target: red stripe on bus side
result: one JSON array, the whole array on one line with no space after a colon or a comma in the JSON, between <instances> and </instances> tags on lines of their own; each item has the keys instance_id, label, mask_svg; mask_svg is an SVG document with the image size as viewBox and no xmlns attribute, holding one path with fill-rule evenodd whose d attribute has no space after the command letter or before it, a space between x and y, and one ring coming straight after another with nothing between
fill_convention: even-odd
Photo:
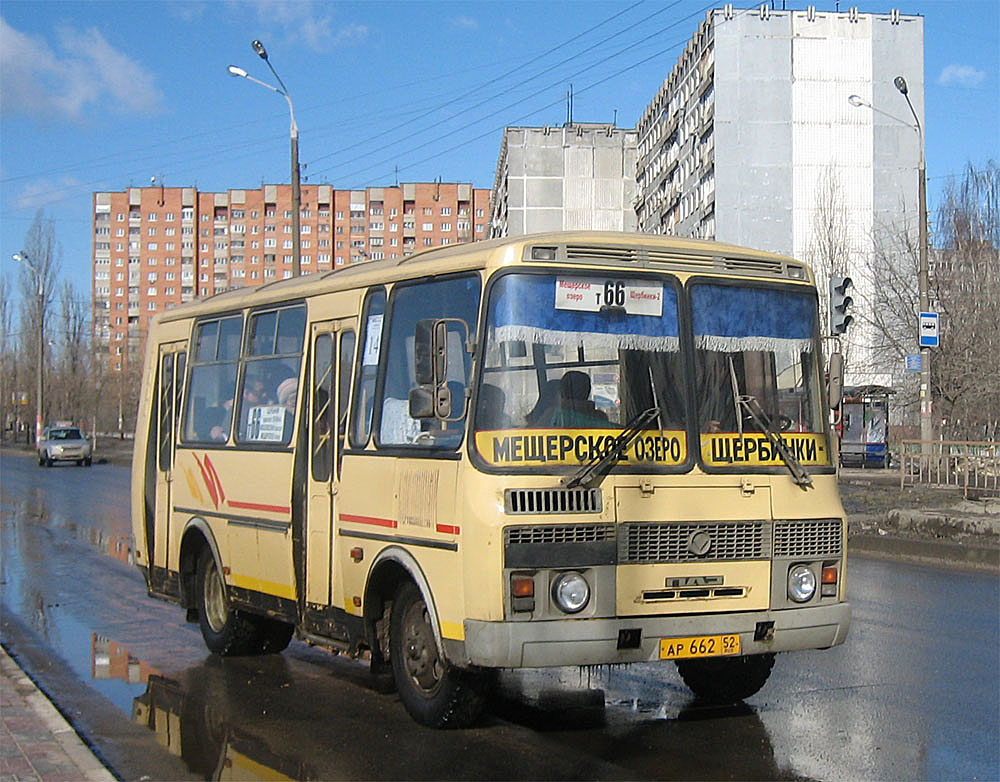
<instances>
[{"instance_id":1,"label":"red stripe on bus side","mask_svg":"<svg viewBox=\"0 0 1000 782\"><path fill-rule=\"evenodd\" d=\"M240 509L251 510L255 510L275 513L290 514L290 506L278 506L263 504L234 501L235 500L227 500L227 504L231 507Z\"/></svg>"},{"instance_id":2,"label":"red stripe on bus side","mask_svg":"<svg viewBox=\"0 0 1000 782\"><path fill-rule=\"evenodd\" d=\"M452 534L456 535L460 533L460 527L456 525L436 524L436 531L439 533Z\"/></svg>"},{"instance_id":3,"label":"red stripe on bus side","mask_svg":"<svg viewBox=\"0 0 1000 782\"><path fill-rule=\"evenodd\" d=\"M210 460L208 454L205 454L204 459L205 466L209 471L218 489L219 495L221 500L226 502L226 497L222 483L214 466Z\"/></svg>"},{"instance_id":4,"label":"red stripe on bus side","mask_svg":"<svg viewBox=\"0 0 1000 782\"><path fill-rule=\"evenodd\" d=\"M372 517L354 515L350 514L340 514L339 517L341 522L350 522L366 524L384 527L396 528L398 524L395 520Z\"/></svg>"}]
</instances>

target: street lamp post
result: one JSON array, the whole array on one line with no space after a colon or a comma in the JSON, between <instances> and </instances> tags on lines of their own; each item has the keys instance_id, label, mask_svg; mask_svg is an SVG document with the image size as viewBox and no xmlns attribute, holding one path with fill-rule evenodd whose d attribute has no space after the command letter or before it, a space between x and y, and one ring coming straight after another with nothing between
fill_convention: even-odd
<instances>
[{"instance_id":1,"label":"street lamp post","mask_svg":"<svg viewBox=\"0 0 1000 782\"><path fill-rule=\"evenodd\" d=\"M26 253L22 251L12 256L15 261L23 264L29 268L35 276L37 282L38 314L37 347L36 378L36 416L35 439L36 448L41 439L43 427L43 397L44 385L43 378L44 356L44 276L39 269L30 262Z\"/></svg>"},{"instance_id":2,"label":"street lamp post","mask_svg":"<svg viewBox=\"0 0 1000 782\"><path fill-rule=\"evenodd\" d=\"M300 211L301 195L298 144L298 128L295 118L291 96L280 77L269 61L267 52L260 40L253 40L251 45L257 55L265 61L278 82L279 88L250 76L244 69L231 65L227 68L231 75L244 78L280 94L285 98L289 108L290 118L291 185L292 190L293 276L300 276L301 272L300 250L301 246L300 227Z\"/></svg>"},{"instance_id":3,"label":"street lamp post","mask_svg":"<svg viewBox=\"0 0 1000 782\"><path fill-rule=\"evenodd\" d=\"M928 250L926 188L926 172L924 142L922 126L909 98L907 84L903 76L897 76L894 80L895 87L905 98L914 120L914 124L877 108L856 95L851 95L848 99L849 103L857 108L863 106L914 129L918 135L919 153L918 171L919 251L918 290L920 312L929 311L929 273ZM926 452L934 437L933 426L931 394L931 370L930 349L925 346L919 346L921 357L920 384L920 437L923 442L922 452Z\"/></svg>"},{"instance_id":4,"label":"street lamp post","mask_svg":"<svg viewBox=\"0 0 1000 782\"><path fill-rule=\"evenodd\" d=\"M926 184L926 177L924 143L922 127L908 95L907 83L901 75L894 78L894 85L904 97L913 117L919 140L919 169L918 200L920 217L919 232L919 302L920 312L929 312L929 271L927 225ZM931 386L930 349L925 346L920 346L921 360L920 385L920 410L921 440L926 443L934 439Z\"/></svg>"}]
</instances>

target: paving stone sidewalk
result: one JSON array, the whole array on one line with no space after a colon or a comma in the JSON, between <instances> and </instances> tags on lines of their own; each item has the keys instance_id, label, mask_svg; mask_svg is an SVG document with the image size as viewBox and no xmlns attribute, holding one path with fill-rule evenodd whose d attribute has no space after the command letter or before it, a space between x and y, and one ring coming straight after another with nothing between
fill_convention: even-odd
<instances>
[{"instance_id":1,"label":"paving stone sidewalk","mask_svg":"<svg viewBox=\"0 0 1000 782\"><path fill-rule=\"evenodd\" d=\"M88 748L69 724L46 697L0 646L0 782L50 782L76 780L86 780L90 782L109 782L116 779Z\"/></svg>"}]
</instances>

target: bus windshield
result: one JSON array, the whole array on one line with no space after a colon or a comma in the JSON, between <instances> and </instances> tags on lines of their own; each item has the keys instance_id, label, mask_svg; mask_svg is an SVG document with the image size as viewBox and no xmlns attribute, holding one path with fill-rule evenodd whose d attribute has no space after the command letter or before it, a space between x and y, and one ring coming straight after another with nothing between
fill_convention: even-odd
<instances>
[{"instance_id":1,"label":"bus windshield","mask_svg":"<svg viewBox=\"0 0 1000 782\"><path fill-rule=\"evenodd\" d=\"M642 469L679 468L688 461L687 420L694 419L702 464L711 469L779 468L787 465L788 456L805 465L829 465L815 342L816 306L814 294L785 287L699 282L688 286L695 355L695 377L687 380L677 311L682 289L672 278L586 276L582 274L526 273L504 275L492 287L488 306L482 382L474 419L474 449L482 462L493 467L575 466L599 459L613 448L620 433L641 418L644 431L614 460L619 466L642 465ZM694 410L687 410L688 389L693 385ZM657 415L641 416L652 407Z\"/></svg>"},{"instance_id":2,"label":"bus windshield","mask_svg":"<svg viewBox=\"0 0 1000 782\"><path fill-rule=\"evenodd\" d=\"M646 425L648 434L635 438L618 459L618 464L643 464L645 468L677 466L687 461L685 375L679 340L678 287L672 278L586 276L577 274L540 273L503 275L492 287L488 308L482 380L475 417L475 449L483 462L496 467L536 467L542 464L576 466L602 456L614 447L616 435L645 410L657 409Z\"/></svg>"},{"instance_id":3,"label":"bus windshield","mask_svg":"<svg viewBox=\"0 0 1000 782\"><path fill-rule=\"evenodd\" d=\"M829 464L815 346L815 297L810 293L795 290L742 285L697 283L689 289L696 361L695 394L703 462L710 466L768 466L781 463L781 457L766 436L768 430L779 435L794 457L804 464Z\"/></svg>"}]
</instances>

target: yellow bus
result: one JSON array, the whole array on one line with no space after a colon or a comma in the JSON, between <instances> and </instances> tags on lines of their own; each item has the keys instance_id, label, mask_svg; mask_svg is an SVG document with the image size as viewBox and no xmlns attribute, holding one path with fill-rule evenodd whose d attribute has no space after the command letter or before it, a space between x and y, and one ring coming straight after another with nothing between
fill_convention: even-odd
<instances>
[{"instance_id":1,"label":"yellow bus","mask_svg":"<svg viewBox=\"0 0 1000 782\"><path fill-rule=\"evenodd\" d=\"M370 659L373 673L394 683L406 709L418 722L439 727L466 725L477 719L496 669L672 661L694 694L719 703L744 699L765 685L777 652L829 648L845 641L851 615L845 597L846 519L838 493L827 407L839 394L840 365L830 360L831 390L825 392L816 285L809 267L793 259L722 244L637 234L574 231L464 244L228 292L159 314L150 325L132 471L135 556L152 596L180 604L199 625L209 650L221 655L279 652L293 638Z\"/></svg>"}]
</instances>

